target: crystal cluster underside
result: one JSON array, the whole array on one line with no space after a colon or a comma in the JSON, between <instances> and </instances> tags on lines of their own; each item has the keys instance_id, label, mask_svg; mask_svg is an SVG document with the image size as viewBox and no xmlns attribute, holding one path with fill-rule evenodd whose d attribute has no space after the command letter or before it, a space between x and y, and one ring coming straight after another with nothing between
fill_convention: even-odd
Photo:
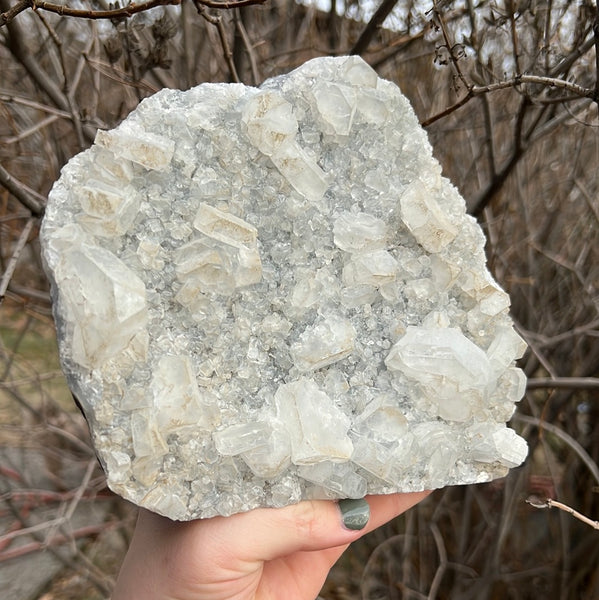
<instances>
[{"instance_id":1,"label":"crystal cluster underside","mask_svg":"<svg viewBox=\"0 0 599 600\"><path fill-rule=\"evenodd\" d=\"M404 95L357 57L316 59L255 89L238 84L205 84L185 92L163 90L142 103L117 129L99 132L93 146L70 161L51 192L41 235L43 255L52 286L62 363L68 379L85 412L111 488L129 500L176 520L226 515L260 506L283 506L307 498L350 498L492 480L525 460L527 443L505 425L524 391L525 377L513 364L526 348L508 317L509 299L485 268L484 238L455 188L442 176L426 137Z\"/></svg>"}]
</instances>

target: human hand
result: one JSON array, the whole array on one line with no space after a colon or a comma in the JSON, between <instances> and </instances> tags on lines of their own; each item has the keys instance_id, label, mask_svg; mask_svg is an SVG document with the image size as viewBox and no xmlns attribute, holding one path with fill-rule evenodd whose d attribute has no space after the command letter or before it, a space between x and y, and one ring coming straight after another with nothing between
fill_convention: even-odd
<instances>
[{"instance_id":1,"label":"human hand","mask_svg":"<svg viewBox=\"0 0 599 600\"><path fill-rule=\"evenodd\" d=\"M134 536L117 581L112 600L315 600L331 568L349 544L407 510L426 497L429 492L366 497L366 501L308 501L278 509L262 508L231 516L184 522L175 522L141 508Z\"/></svg>"}]
</instances>

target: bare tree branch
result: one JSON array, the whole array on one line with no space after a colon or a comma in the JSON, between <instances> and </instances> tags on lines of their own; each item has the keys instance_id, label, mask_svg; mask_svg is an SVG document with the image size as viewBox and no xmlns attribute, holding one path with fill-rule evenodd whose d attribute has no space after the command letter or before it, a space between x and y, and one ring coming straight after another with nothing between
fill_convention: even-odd
<instances>
[{"instance_id":1,"label":"bare tree branch","mask_svg":"<svg viewBox=\"0 0 599 600\"><path fill-rule=\"evenodd\" d=\"M360 55L365 52L371 40L386 18L397 4L398 0L383 0L381 4L364 29L353 47L350 51L350 55Z\"/></svg>"},{"instance_id":2,"label":"bare tree branch","mask_svg":"<svg viewBox=\"0 0 599 600\"><path fill-rule=\"evenodd\" d=\"M434 0L432 10L439 28L441 29L445 47L449 56L449 60L455 73L456 78L459 79L466 89L470 90L472 86L466 79L459 64L459 56L456 52L456 47L461 47L461 44L455 44L453 40L451 39L444 19L440 9L444 2L438 0Z\"/></svg>"},{"instance_id":3,"label":"bare tree branch","mask_svg":"<svg viewBox=\"0 0 599 600\"><path fill-rule=\"evenodd\" d=\"M16 4L12 7L4 12L0 13L0 27L9 23L19 14L32 7L30 0L22 0Z\"/></svg>"},{"instance_id":4,"label":"bare tree branch","mask_svg":"<svg viewBox=\"0 0 599 600\"><path fill-rule=\"evenodd\" d=\"M249 60L252 75L253 85L258 86L261 82L261 78L259 74L258 63L254 49L243 21L242 11L235 9L234 14L235 25L241 39Z\"/></svg>"},{"instance_id":5,"label":"bare tree branch","mask_svg":"<svg viewBox=\"0 0 599 600\"><path fill-rule=\"evenodd\" d=\"M18 4L0 15L0 27L9 23L19 14L28 9L48 11L63 16L87 19L123 19L159 6L177 5L181 4L181 0L150 0L138 4L133 2L123 7L100 11L71 8L67 6L39 0L22 0ZM263 3L267 0L236 0L232 2L213 0L200 0L201 4L209 8L224 9L230 9Z\"/></svg>"},{"instance_id":6,"label":"bare tree branch","mask_svg":"<svg viewBox=\"0 0 599 600\"><path fill-rule=\"evenodd\" d=\"M590 390L599 389L599 378L587 377L559 377L557 378L530 378L527 382L527 389L531 390L534 389L552 388L569 389L579 389Z\"/></svg>"},{"instance_id":7,"label":"bare tree branch","mask_svg":"<svg viewBox=\"0 0 599 600\"><path fill-rule=\"evenodd\" d=\"M536 508L552 508L554 507L570 514L582 522L598 530L599 530L599 521L593 520L572 508L566 504L549 498L542 499L534 495L526 499L527 503Z\"/></svg>"},{"instance_id":8,"label":"bare tree branch","mask_svg":"<svg viewBox=\"0 0 599 600\"><path fill-rule=\"evenodd\" d=\"M595 40L594 36L588 38L583 44L576 48L567 56L554 66L549 73L550 76L555 77L568 71L576 61L589 51L595 44Z\"/></svg>"},{"instance_id":9,"label":"bare tree branch","mask_svg":"<svg viewBox=\"0 0 599 600\"><path fill-rule=\"evenodd\" d=\"M4 273L0 282L0 304L3 302L5 294L16 267L21 254L28 240L34 225L37 219L34 217L30 217L23 229L16 244L12 255L7 265Z\"/></svg>"},{"instance_id":10,"label":"bare tree branch","mask_svg":"<svg viewBox=\"0 0 599 600\"><path fill-rule=\"evenodd\" d=\"M579 457L588 468L596 482L599 483L599 468L585 449L574 438L559 427L536 417L529 416L516 413L513 418L516 421L532 425L538 428L542 431L545 430L554 434L567 444Z\"/></svg>"},{"instance_id":11,"label":"bare tree branch","mask_svg":"<svg viewBox=\"0 0 599 600\"><path fill-rule=\"evenodd\" d=\"M571 99L582 98L594 99L595 93L594 89L584 87L572 82L557 78L551 77L532 75L520 75L507 80L482 86L471 86L466 94L454 104L440 112L428 118L421 122L422 127L426 127L456 111L458 109L465 105L468 101L477 96L494 92L500 90L511 88L517 88L523 84L538 85L548 88L562 89L571 92L575 97Z\"/></svg>"},{"instance_id":12,"label":"bare tree branch","mask_svg":"<svg viewBox=\"0 0 599 600\"><path fill-rule=\"evenodd\" d=\"M193 0L199 14L207 21L215 26L218 32L224 56L230 71L231 80L236 83L240 83L240 79L233 58L233 54L230 48L221 15L212 15L207 12L205 3L201 0Z\"/></svg>"},{"instance_id":13,"label":"bare tree branch","mask_svg":"<svg viewBox=\"0 0 599 600\"><path fill-rule=\"evenodd\" d=\"M45 198L15 178L0 164L0 184L6 188L9 192L27 208L29 209L34 216L39 217L43 215Z\"/></svg>"},{"instance_id":14,"label":"bare tree branch","mask_svg":"<svg viewBox=\"0 0 599 600\"><path fill-rule=\"evenodd\" d=\"M595 17L593 25L593 34L595 49L595 86L593 98L599 105L599 3L597 3L596 8Z\"/></svg>"}]
</instances>

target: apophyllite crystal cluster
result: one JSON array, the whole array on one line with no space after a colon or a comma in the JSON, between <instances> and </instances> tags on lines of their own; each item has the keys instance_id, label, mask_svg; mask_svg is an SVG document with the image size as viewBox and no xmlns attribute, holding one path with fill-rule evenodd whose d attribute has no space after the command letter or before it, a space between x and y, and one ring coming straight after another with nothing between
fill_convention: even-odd
<instances>
[{"instance_id":1,"label":"apophyllite crystal cluster","mask_svg":"<svg viewBox=\"0 0 599 600\"><path fill-rule=\"evenodd\" d=\"M41 235L44 258L51 281L63 368L85 413L111 488L131 501L174 519L227 515L260 506L282 506L307 498L343 498L492 480L525 460L527 443L505 425L525 389L524 373L513 365L525 347L508 317L509 300L485 267L484 238L456 189L445 179L407 99L358 57L316 59L255 89L238 84L204 84L185 92L164 90L144 101L116 130L99 132L93 147L70 160L51 192Z\"/></svg>"}]
</instances>

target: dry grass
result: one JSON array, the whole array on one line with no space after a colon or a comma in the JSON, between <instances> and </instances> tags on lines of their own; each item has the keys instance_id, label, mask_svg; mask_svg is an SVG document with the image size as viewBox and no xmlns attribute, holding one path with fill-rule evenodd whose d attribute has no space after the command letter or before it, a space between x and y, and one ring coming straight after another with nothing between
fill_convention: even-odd
<instances>
[{"instance_id":1,"label":"dry grass","mask_svg":"<svg viewBox=\"0 0 599 600\"><path fill-rule=\"evenodd\" d=\"M512 313L530 348L521 363L531 382L512 424L530 443L530 459L503 480L485 485L443 489L406 515L355 543L333 570L323 591L323 598L406 599L523 599L596 600L599 596L598 530L562 511L539 509L525 501L532 494L561 501L594 521L599 517L599 386L599 167L598 104L563 87L515 84L497 91L492 85L510 78L506 70L572 82L587 90L596 89L595 43L591 29L598 10L589 2L528 2L515 13L484 1L465 41L470 14L456 3L444 2L442 12L422 14L397 33L376 30L364 55L382 75L399 83L424 121L437 157L487 231L489 267L512 297ZM231 80L231 63L242 81L253 84L317 55L348 52L364 33L364 26L280 0L221 15L233 58L225 60L216 25L197 16L191 3L183 3L181 16L170 10L158 33L143 19L119 22L108 36L100 35L105 25L25 12L0 31L0 254L2 264L0 326L0 579L8 566L30 572L37 556L52 554L56 569L30 598L107 598L133 523L134 509L108 492L94 460L85 423L75 407L59 371L47 284L41 269L36 236L40 209L64 162L92 141L95 128L114 126L144 97L165 86L185 88L200 82ZM571 30L559 28L568 16Z\"/></svg>"}]
</instances>

